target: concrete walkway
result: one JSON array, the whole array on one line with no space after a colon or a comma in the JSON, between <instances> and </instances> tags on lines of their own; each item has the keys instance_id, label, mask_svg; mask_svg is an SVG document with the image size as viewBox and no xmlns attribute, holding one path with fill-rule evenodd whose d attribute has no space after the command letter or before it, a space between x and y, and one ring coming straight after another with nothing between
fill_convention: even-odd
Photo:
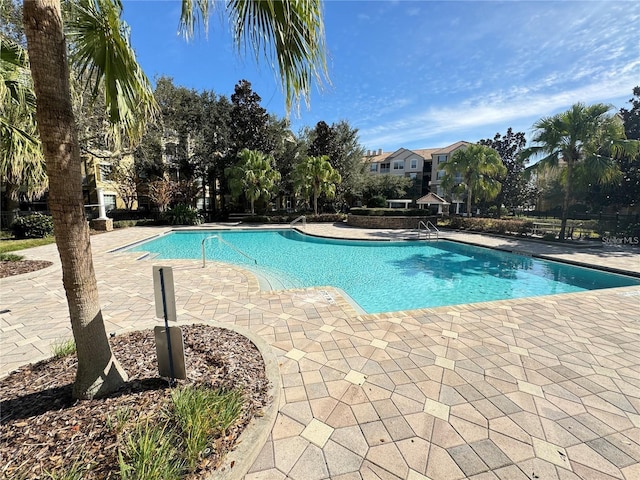
<instances>
[{"instance_id":1,"label":"concrete walkway","mask_svg":"<svg viewBox=\"0 0 640 480\"><path fill-rule=\"evenodd\" d=\"M268 343L277 357L284 391L275 425L245 479L466 479L640 479L640 286L374 315L360 315L333 287L271 292L260 291L257 279L239 268L210 262L204 269L198 261L161 261L173 266L179 319L185 322L221 322L245 327ZM56 264L46 270L0 280L0 374L51 355L51 343L72 336L55 244L21 252L28 258L52 260ZM138 254L108 252L115 248L168 230L160 228L140 227L92 236L93 255L107 331L119 332L156 326L150 261L136 260ZM457 240L640 273L640 253L631 247L581 249L479 235L448 233ZM345 238L401 238L411 232L356 229L310 223L308 233Z\"/></svg>"}]
</instances>

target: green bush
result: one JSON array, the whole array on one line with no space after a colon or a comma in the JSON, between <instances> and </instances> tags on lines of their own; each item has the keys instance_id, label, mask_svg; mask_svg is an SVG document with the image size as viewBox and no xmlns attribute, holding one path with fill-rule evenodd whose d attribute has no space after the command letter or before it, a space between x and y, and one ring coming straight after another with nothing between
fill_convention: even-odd
<instances>
[{"instance_id":1,"label":"green bush","mask_svg":"<svg viewBox=\"0 0 640 480\"><path fill-rule=\"evenodd\" d=\"M0 253L0 261L8 261L13 262L20 261L24 258L23 256L9 253L5 253L4 252Z\"/></svg>"},{"instance_id":2,"label":"green bush","mask_svg":"<svg viewBox=\"0 0 640 480\"><path fill-rule=\"evenodd\" d=\"M162 223L158 220L150 219L140 219L138 220L114 220L113 225L114 229L123 228L127 228L137 226L141 226L158 225Z\"/></svg>"},{"instance_id":3,"label":"green bush","mask_svg":"<svg viewBox=\"0 0 640 480\"><path fill-rule=\"evenodd\" d=\"M260 223L283 224L289 223L300 217L300 214L294 214L290 215L272 215L268 216L262 215L256 215L243 218L243 223ZM321 214L317 215L311 214L305 215L307 223L333 223L345 221L346 215L342 214Z\"/></svg>"},{"instance_id":4,"label":"green bush","mask_svg":"<svg viewBox=\"0 0 640 480\"><path fill-rule=\"evenodd\" d=\"M17 217L11 226L13 234L16 239L35 238L43 238L53 234L53 224L52 217L47 215L43 215L39 213L35 213L30 215Z\"/></svg>"},{"instance_id":5,"label":"green bush","mask_svg":"<svg viewBox=\"0 0 640 480\"><path fill-rule=\"evenodd\" d=\"M367 201L367 207L370 208L384 208L387 204L386 200L383 196L377 195L378 196L374 196Z\"/></svg>"},{"instance_id":6,"label":"green bush","mask_svg":"<svg viewBox=\"0 0 640 480\"><path fill-rule=\"evenodd\" d=\"M165 213L165 218L169 223L171 225L197 225L201 224L203 220L202 217L195 208L184 204L177 204L176 206Z\"/></svg>"},{"instance_id":7,"label":"green bush","mask_svg":"<svg viewBox=\"0 0 640 480\"><path fill-rule=\"evenodd\" d=\"M486 218L451 217L449 227L455 229L465 230L489 233L506 234L517 234L524 235L530 233L533 227L533 222L522 220L506 220Z\"/></svg>"},{"instance_id":8,"label":"green bush","mask_svg":"<svg viewBox=\"0 0 640 480\"><path fill-rule=\"evenodd\" d=\"M411 209L389 208L351 208L349 212L350 214L362 216L430 216L429 210L421 209Z\"/></svg>"}]
</instances>

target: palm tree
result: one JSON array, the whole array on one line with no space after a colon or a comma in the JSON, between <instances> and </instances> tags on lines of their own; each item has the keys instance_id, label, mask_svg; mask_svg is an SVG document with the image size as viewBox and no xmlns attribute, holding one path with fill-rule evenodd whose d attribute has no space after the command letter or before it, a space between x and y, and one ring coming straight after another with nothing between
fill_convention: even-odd
<instances>
[{"instance_id":1,"label":"palm tree","mask_svg":"<svg viewBox=\"0 0 640 480\"><path fill-rule=\"evenodd\" d=\"M14 210L18 207L19 194L22 187L28 199L32 200L42 195L47 188L47 177L35 119L35 96L31 82L27 52L20 45L8 38L0 35L0 178L5 188L7 201L6 210L9 214L8 223L12 223Z\"/></svg>"},{"instance_id":2,"label":"palm tree","mask_svg":"<svg viewBox=\"0 0 640 480\"><path fill-rule=\"evenodd\" d=\"M499 154L493 149L485 145L473 144L465 148L456 151L447 162L443 164L444 175L440 181L443 189L459 195L466 194L467 208L466 206L467 215L471 217L471 209L472 201L485 200L490 200L494 198L500 193L501 187L500 180L506 175L507 171Z\"/></svg>"},{"instance_id":3,"label":"palm tree","mask_svg":"<svg viewBox=\"0 0 640 480\"><path fill-rule=\"evenodd\" d=\"M235 166L225 169L225 173L229 178L229 184L232 195L237 199L243 193L250 202L252 215L255 213L254 208L255 201L263 197L267 197L277 190L277 183L280 179L280 173L273 169L273 158L255 150L243 149L238 155L239 161Z\"/></svg>"},{"instance_id":4,"label":"palm tree","mask_svg":"<svg viewBox=\"0 0 640 480\"><path fill-rule=\"evenodd\" d=\"M296 185L308 199L310 192L313 196L314 206L314 213L318 215L318 197L324 192L330 199L335 196L336 187L342 180L340 174L332 167L328 156L324 155L320 156L311 156L304 159L296 166Z\"/></svg>"},{"instance_id":5,"label":"palm tree","mask_svg":"<svg viewBox=\"0 0 640 480\"><path fill-rule=\"evenodd\" d=\"M104 395L120 387L127 377L112 353L107 338L98 296L97 284L92 259L88 226L85 219L81 186L80 155L69 86L69 67L60 0L24 0L24 21L32 74L37 100L37 121L49 178L49 207L52 213L57 246L62 265L63 282L67 297L72 328L77 348L78 366L73 392L75 398L91 398ZM127 31L120 19L122 5L120 0L75 0L69 37L73 48L72 58L85 77L93 83L95 92L103 84L108 113L112 122L124 125L134 139L140 138L147 117L154 113L154 105L151 86L136 61L128 40ZM234 27L234 37L239 47L244 43L254 47L256 54L273 51L286 94L287 108L302 95L307 99L312 79L320 80L326 72L323 23L319 0L310 0L294 2L266 1L237 1L224 2ZM207 27L210 2L184 0L180 23L187 38L193 35L194 27L201 20Z\"/></svg>"},{"instance_id":6,"label":"palm tree","mask_svg":"<svg viewBox=\"0 0 640 480\"><path fill-rule=\"evenodd\" d=\"M595 104L588 107L578 102L568 110L553 116L542 118L534 124L535 133L532 140L533 145L522 152L523 158L528 159L537 156L543 156L534 168L559 167L563 169L561 177L564 188L562 206L561 228L559 238L564 241L568 214L568 209L573 198L574 186L578 175L586 175L597 183L610 183L615 181L621 176L616 159L624 154L634 158L638 155L640 146L638 141L626 139L623 124L619 117L608 113L612 107L604 104Z\"/></svg>"}]
</instances>

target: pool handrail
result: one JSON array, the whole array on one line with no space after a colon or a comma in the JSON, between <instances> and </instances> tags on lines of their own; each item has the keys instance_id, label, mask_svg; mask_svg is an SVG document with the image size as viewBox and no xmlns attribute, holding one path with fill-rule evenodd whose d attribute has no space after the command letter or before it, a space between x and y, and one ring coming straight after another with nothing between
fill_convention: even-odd
<instances>
[{"instance_id":1,"label":"pool handrail","mask_svg":"<svg viewBox=\"0 0 640 480\"><path fill-rule=\"evenodd\" d=\"M418 239L422 238L421 237L421 233L423 226L427 236L426 239L431 239L432 229L435 233L436 240L438 240L440 231L431 221L427 220L426 224L422 219L418 224Z\"/></svg>"},{"instance_id":2,"label":"pool handrail","mask_svg":"<svg viewBox=\"0 0 640 480\"><path fill-rule=\"evenodd\" d=\"M205 246L205 242L210 239L217 238L219 242L225 244L234 250L238 253L251 260L257 265L257 260L242 251L229 242L225 240L218 235L212 235L205 237L202 241L202 268L205 268L206 264Z\"/></svg>"},{"instance_id":3,"label":"pool handrail","mask_svg":"<svg viewBox=\"0 0 640 480\"><path fill-rule=\"evenodd\" d=\"M293 228L296 223L300 221L302 221L303 227L303 229L306 229L306 216L304 215L302 215L298 217L290 223L290 228Z\"/></svg>"}]
</instances>

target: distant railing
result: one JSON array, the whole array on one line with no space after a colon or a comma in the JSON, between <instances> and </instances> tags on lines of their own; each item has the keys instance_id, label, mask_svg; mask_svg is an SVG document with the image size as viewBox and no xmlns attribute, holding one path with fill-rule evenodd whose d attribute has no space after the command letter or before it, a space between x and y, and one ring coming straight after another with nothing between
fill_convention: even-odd
<instances>
[{"instance_id":1,"label":"distant railing","mask_svg":"<svg viewBox=\"0 0 640 480\"><path fill-rule=\"evenodd\" d=\"M293 228L295 224L301 221L303 226L303 229L306 229L306 216L304 215L302 215L298 217L290 223L290 227Z\"/></svg>"},{"instance_id":2,"label":"distant railing","mask_svg":"<svg viewBox=\"0 0 640 480\"><path fill-rule=\"evenodd\" d=\"M245 253L239 249L229 242L217 235L212 235L207 237L202 240L202 267L205 268L206 264L205 244L207 240L217 238L219 242L228 246L238 253L257 264L257 260L250 256Z\"/></svg>"},{"instance_id":3,"label":"distant railing","mask_svg":"<svg viewBox=\"0 0 640 480\"><path fill-rule=\"evenodd\" d=\"M421 239L421 235L423 228L426 235L426 239L431 239L431 235L435 233L436 240L439 239L439 229L430 221L425 222L423 221L419 221L418 226L418 239Z\"/></svg>"}]
</instances>

